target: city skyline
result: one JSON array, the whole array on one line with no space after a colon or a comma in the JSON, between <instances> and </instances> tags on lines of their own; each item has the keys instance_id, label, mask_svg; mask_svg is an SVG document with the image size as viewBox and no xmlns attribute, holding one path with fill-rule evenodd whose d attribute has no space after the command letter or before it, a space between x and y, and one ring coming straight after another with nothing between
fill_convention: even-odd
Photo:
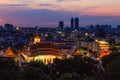
<instances>
[{"instance_id":1,"label":"city skyline","mask_svg":"<svg viewBox=\"0 0 120 80\"><path fill-rule=\"evenodd\" d=\"M86 26L91 24L95 25L96 24L110 24L115 25L119 24L120 18L120 13L119 9L120 7L119 5L120 1L106 0L102 1L90 0L48 0L11 0L12 1L6 0L1 0L0 3L0 25L2 25L6 23L10 23L13 24L17 26L35 26L37 25L41 27L50 27L48 26L58 27L58 23L59 21L63 21L65 22L65 26L70 26L70 19L73 17L79 17L80 27L82 26Z\"/></svg>"}]
</instances>

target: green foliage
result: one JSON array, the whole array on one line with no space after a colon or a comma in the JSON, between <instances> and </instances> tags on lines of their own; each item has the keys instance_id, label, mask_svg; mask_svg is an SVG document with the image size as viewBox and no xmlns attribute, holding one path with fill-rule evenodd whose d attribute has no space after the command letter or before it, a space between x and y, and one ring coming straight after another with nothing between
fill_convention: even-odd
<instances>
[{"instance_id":1,"label":"green foliage","mask_svg":"<svg viewBox=\"0 0 120 80\"><path fill-rule=\"evenodd\" d=\"M80 76L78 75L80 74L72 73L73 74L69 73L65 73L61 75L59 80L81 80Z\"/></svg>"},{"instance_id":2,"label":"green foliage","mask_svg":"<svg viewBox=\"0 0 120 80\"><path fill-rule=\"evenodd\" d=\"M39 61L32 61L28 64L28 68L29 67L37 68L42 69L40 70L47 74L51 73L50 72L47 65L46 66L43 62Z\"/></svg>"},{"instance_id":3,"label":"green foliage","mask_svg":"<svg viewBox=\"0 0 120 80\"><path fill-rule=\"evenodd\" d=\"M120 78L120 53L113 53L109 55L102 58L103 66L105 70L104 73L105 78L108 80L119 80Z\"/></svg>"},{"instance_id":4,"label":"green foliage","mask_svg":"<svg viewBox=\"0 0 120 80\"><path fill-rule=\"evenodd\" d=\"M99 80L94 76L90 77L92 76L88 76L83 79L84 80Z\"/></svg>"},{"instance_id":5,"label":"green foliage","mask_svg":"<svg viewBox=\"0 0 120 80\"><path fill-rule=\"evenodd\" d=\"M72 74L68 73L64 73L66 74L62 74L60 80L72 80Z\"/></svg>"},{"instance_id":6,"label":"green foliage","mask_svg":"<svg viewBox=\"0 0 120 80\"><path fill-rule=\"evenodd\" d=\"M61 74L68 73L77 73L82 77L84 77L90 75L94 75L94 74L96 70L96 66L94 66L95 63L96 62L91 59L87 57L79 56L75 56L74 58L62 59L63 60L57 59L55 59L54 64L54 66L56 70L57 71Z\"/></svg>"},{"instance_id":7,"label":"green foliage","mask_svg":"<svg viewBox=\"0 0 120 80\"><path fill-rule=\"evenodd\" d=\"M108 65L107 63L106 68L105 75L106 79L111 80L119 80L120 78L120 57L118 59L111 61Z\"/></svg>"},{"instance_id":8,"label":"green foliage","mask_svg":"<svg viewBox=\"0 0 120 80\"><path fill-rule=\"evenodd\" d=\"M21 70L16 61L13 60L15 59L10 58L0 57L0 80L99 80L103 79L103 74L105 79L106 80L119 80L120 78L120 53L113 53L109 55L102 58L103 66L105 70L103 73L96 71L100 71L99 70L96 66L96 61L95 61L88 57L79 56L75 56L71 58L59 59L57 58L55 59L53 64L49 67L42 62L38 61L33 61L29 63L28 64L26 67L22 67Z\"/></svg>"},{"instance_id":9,"label":"green foliage","mask_svg":"<svg viewBox=\"0 0 120 80\"><path fill-rule=\"evenodd\" d=\"M113 52L111 53L115 53L119 52L119 49L118 48L114 46L115 47L111 47L110 50Z\"/></svg>"},{"instance_id":10,"label":"green foliage","mask_svg":"<svg viewBox=\"0 0 120 80\"><path fill-rule=\"evenodd\" d=\"M110 39L109 42L110 47L115 47L115 39Z\"/></svg>"},{"instance_id":11,"label":"green foliage","mask_svg":"<svg viewBox=\"0 0 120 80\"><path fill-rule=\"evenodd\" d=\"M11 58L0 57L0 80L17 80L18 78L18 74L19 76L20 70L18 64Z\"/></svg>"},{"instance_id":12,"label":"green foliage","mask_svg":"<svg viewBox=\"0 0 120 80\"><path fill-rule=\"evenodd\" d=\"M49 73L48 67L44 64L42 62L36 61L32 61L32 63L31 61L25 69L24 67L24 69L21 73L21 80L49 80L50 79L48 75Z\"/></svg>"},{"instance_id":13,"label":"green foliage","mask_svg":"<svg viewBox=\"0 0 120 80\"><path fill-rule=\"evenodd\" d=\"M112 61L118 59L116 58L120 56L120 53L112 53L109 55L105 56L101 59L102 61L103 67L106 68L104 67Z\"/></svg>"}]
</instances>

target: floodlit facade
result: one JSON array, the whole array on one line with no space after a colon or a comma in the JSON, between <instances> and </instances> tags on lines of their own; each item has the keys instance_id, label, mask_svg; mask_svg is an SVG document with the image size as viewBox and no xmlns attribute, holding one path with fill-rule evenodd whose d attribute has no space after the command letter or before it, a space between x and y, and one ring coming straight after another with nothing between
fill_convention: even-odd
<instances>
[{"instance_id":1,"label":"floodlit facade","mask_svg":"<svg viewBox=\"0 0 120 80\"><path fill-rule=\"evenodd\" d=\"M98 41L99 45L99 54L100 52L99 57L101 58L105 56L110 54L109 47L109 43L105 41Z\"/></svg>"},{"instance_id":2,"label":"floodlit facade","mask_svg":"<svg viewBox=\"0 0 120 80\"><path fill-rule=\"evenodd\" d=\"M53 63L53 60L56 58L60 58L61 60L62 56L61 54L60 56L59 49L59 48L57 44L48 42L43 42L39 41L41 40L38 34L39 33L37 33L34 38L34 41L32 45L28 45L30 46L26 49L27 50L22 52L24 53L22 53L25 58L26 61L28 62L33 60L36 61L41 61L46 64L51 63Z\"/></svg>"},{"instance_id":3,"label":"floodlit facade","mask_svg":"<svg viewBox=\"0 0 120 80\"><path fill-rule=\"evenodd\" d=\"M110 54L109 45L110 44L106 41L104 41L100 40L102 41L97 40L92 42L88 41L81 41L81 47L83 47L87 49L92 50L94 52L98 52L99 54L97 55L101 58L102 57Z\"/></svg>"},{"instance_id":4,"label":"floodlit facade","mask_svg":"<svg viewBox=\"0 0 120 80\"><path fill-rule=\"evenodd\" d=\"M39 43L40 43L41 40L38 32L37 32L34 38L34 44Z\"/></svg>"}]
</instances>

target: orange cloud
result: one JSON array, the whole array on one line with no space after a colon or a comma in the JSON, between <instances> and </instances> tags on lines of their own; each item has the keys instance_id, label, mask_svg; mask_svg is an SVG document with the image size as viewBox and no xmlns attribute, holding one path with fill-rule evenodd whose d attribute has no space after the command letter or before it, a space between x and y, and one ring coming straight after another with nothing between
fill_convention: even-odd
<instances>
[{"instance_id":1,"label":"orange cloud","mask_svg":"<svg viewBox=\"0 0 120 80\"><path fill-rule=\"evenodd\" d=\"M0 24L3 24L3 20L4 19L0 18Z\"/></svg>"},{"instance_id":2,"label":"orange cloud","mask_svg":"<svg viewBox=\"0 0 120 80\"><path fill-rule=\"evenodd\" d=\"M0 0L0 11L1 9L4 10L10 10L25 9L42 9L53 10L57 10L71 12L83 14L88 15L120 15L120 9L119 11L120 7L120 1L108 0L103 0L105 1L101 0ZM14 6L6 6L6 4L10 5L14 4ZM23 4L26 4L26 6L20 6L21 5ZM2 3L4 6L1 7ZM19 6L15 6L18 5L19 5Z\"/></svg>"}]
</instances>

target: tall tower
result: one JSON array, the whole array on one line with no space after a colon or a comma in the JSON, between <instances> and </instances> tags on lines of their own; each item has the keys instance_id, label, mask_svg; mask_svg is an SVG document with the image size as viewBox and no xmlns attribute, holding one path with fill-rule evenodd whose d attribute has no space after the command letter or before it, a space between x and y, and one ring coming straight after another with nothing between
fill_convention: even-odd
<instances>
[{"instance_id":1,"label":"tall tower","mask_svg":"<svg viewBox=\"0 0 120 80\"><path fill-rule=\"evenodd\" d=\"M79 18L77 16L75 19L75 29L78 30L79 28Z\"/></svg>"},{"instance_id":2,"label":"tall tower","mask_svg":"<svg viewBox=\"0 0 120 80\"><path fill-rule=\"evenodd\" d=\"M34 38L34 44L39 43L40 43L41 40L38 32L36 32L36 34Z\"/></svg>"},{"instance_id":3,"label":"tall tower","mask_svg":"<svg viewBox=\"0 0 120 80\"><path fill-rule=\"evenodd\" d=\"M63 21L59 21L59 27L62 31L64 27L64 22Z\"/></svg>"},{"instance_id":4,"label":"tall tower","mask_svg":"<svg viewBox=\"0 0 120 80\"><path fill-rule=\"evenodd\" d=\"M71 28L73 31L74 27L74 20L75 19L71 18Z\"/></svg>"}]
</instances>

